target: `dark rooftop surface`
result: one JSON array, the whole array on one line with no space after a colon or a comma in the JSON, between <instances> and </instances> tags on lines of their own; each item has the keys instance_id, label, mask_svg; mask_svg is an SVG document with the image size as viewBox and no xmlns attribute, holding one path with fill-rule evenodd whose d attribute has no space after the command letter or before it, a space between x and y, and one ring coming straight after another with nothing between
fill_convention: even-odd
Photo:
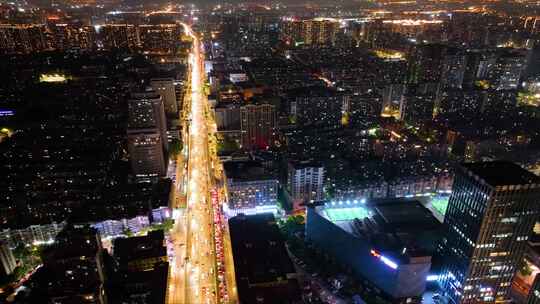
<instances>
[{"instance_id":1,"label":"dark rooftop surface","mask_svg":"<svg viewBox=\"0 0 540 304\"><path fill-rule=\"evenodd\" d=\"M164 235L163 230L157 230L148 233L146 236L142 236L126 238L118 238L114 240L114 255L117 256L122 263L142 258L166 256L166 248L164 245Z\"/></svg>"},{"instance_id":2,"label":"dark rooftop surface","mask_svg":"<svg viewBox=\"0 0 540 304\"><path fill-rule=\"evenodd\" d=\"M515 163L503 161L496 161L492 162L470 163L462 164L463 167L482 179L491 186L514 185L522 185L536 183L540 183L540 177L522 168Z\"/></svg>"},{"instance_id":3,"label":"dark rooftop surface","mask_svg":"<svg viewBox=\"0 0 540 304\"><path fill-rule=\"evenodd\" d=\"M273 214L269 213L249 216L241 215L231 218L229 222L236 278L239 296L241 303L257 303L257 297L264 297L264 303L274 303L279 304L291 303L299 297L298 282L290 277L295 271L286 250L283 238L275 222Z\"/></svg>"},{"instance_id":4,"label":"dark rooftop surface","mask_svg":"<svg viewBox=\"0 0 540 304\"><path fill-rule=\"evenodd\" d=\"M400 201L398 202L392 202L375 206L374 209L381 219L384 226L390 227L394 230L410 230L411 228L430 227L436 227L439 223L430 211L417 201Z\"/></svg>"},{"instance_id":5,"label":"dark rooftop surface","mask_svg":"<svg viewBox=\"0 0 540 304\"><path fill-rule=\"evenodd\" d=\"M246 181L261 180L267 180L275 178L272 173L267 170L263 167L262 163L258 161L233 161L231 162L225 162L224 167L226 174L227 178L238 180Z\"/></svg>"}]
</instances>

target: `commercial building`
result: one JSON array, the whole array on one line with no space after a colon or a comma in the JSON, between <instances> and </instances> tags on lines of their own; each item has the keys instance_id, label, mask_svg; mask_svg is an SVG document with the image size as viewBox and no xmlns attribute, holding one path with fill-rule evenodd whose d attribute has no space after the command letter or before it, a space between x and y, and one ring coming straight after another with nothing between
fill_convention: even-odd
<instances>
[{"instance_id":1,"label":"commercial building","mask_svg":"<svg viewBox=\"0 0 540 304\"><path fill-rule=\"evenodd\" d=\"M129 101L128 102L129 117L128 124L128 128L132 130L154 128L158 130L161 137L164 150L166 151L168 147L167 138L167 123L165 114L165 110L163 98L155 91L151 90L147 90L143 92L132 93Z\"/></svg>"},{"instance_id":2,"label":"commercial building","mask_svg":"<svg viewBox=\"0 0 540 304\"><path fill-rule=\"evenodd\" d=\"M6 242L0 242L0 278L8 275L12 274L16 267L17 267L16 262L16 261L11 250Z\"/></svg>"},{"instance_id":3,"label":"commercial building","mask_svg":"<svg viewBox=\"0 0 540 304\"><path fill-rule=\"evenodd\" d=\"M388 299L395 303L419 303L426 286L426 280L431 267L431 257L435 250L442 226L426 208L416 201L407 200L367 201L363 199L353 200L326 202L325 206L308 206L306 228L306 238L335 259L340 264L351 270L358 280L366 282L369 288L381 290L380 297Z\"/></svg>"},{"instance_id":4,"label":"commercial building","mask_svg":"<svg viewBox=\"0 0 540 304\"><path fill-rule=\"evenodd\" d=\"M224 206L225 211L228 216L232 216L239 213L250 214L254 214L264 212L277 212L278 180L274 173L266 169L260 162L254 161L232 161L224 163L225 174L227 178L228 204Z\"/></svg>"},{"instance_id":5,"label":"commercial building","mask_svg":"<svg viewBox=\"0 0 540 304\"><path fill-rule=\"evenodd\" d=\"M297 303L300 299L300 291L295 270L286 250L283 238L272 214L267 213L249 216L241 215L229 219L229 225L237 288L240 303L273 303L288 304Z\"/></svg>"},{"instance_id":6,"label":"commercial building","mask_svg":"<svg viewBox=\"0 0 540 304\"><path fill-rule=\"evenodd\" d=\"M152 129L146 129L128 130L128 150L133 174L139 178L148 178L152 179L166 175L166 163L163 148L163 138L156 128Z\"/></svg>"},{"instance_id":7,"label":"commercial building","mask_svg":"<svg viewBox=\"0 0 540 304\"><path fill-rule=\"evenodd\" d=\"M168 146L167 137L166 121L163 102L159 94L153 91L147 91L145 92L132 94L128 104L129 105L128 138L128 148L133 175L139 178L148 178L153 179L166 174L166 161L165 157Z\"/></svg>"},{"instance_id":8,"label":"commercial building","mask_svg":"<svg viewBox=\"0 0 540 304\"><path fill-rule=\"evenodd\" d=\"M464 164L458 168L454 180L452 192L444 223L445 227L445 235L441 245L443 249L445 265L442 275L442 285L454 303L488 303L509 300L509 292L513 277L523 257L524 250L539 212L540 186L540 178L513 163L499 161L497 162L471 163Z\"/></svg>"}]
</instances>

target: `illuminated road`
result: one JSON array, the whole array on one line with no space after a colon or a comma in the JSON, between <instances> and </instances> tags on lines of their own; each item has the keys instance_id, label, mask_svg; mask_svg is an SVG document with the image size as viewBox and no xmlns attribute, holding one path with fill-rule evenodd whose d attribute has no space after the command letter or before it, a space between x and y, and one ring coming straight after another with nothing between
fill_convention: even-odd
<instances>
[{"instance_id":1,"label":"illuminated road","mask_svg":"<svg viewBox=\"0 0 540 304\"><path fill-rule=\"evenodd\" d=\"M218 297L217 286L217 276L213 218L210 195L214 182L211 176L210 160L215 158L209 156L208 115L208 102L203 91L204 76L202 72L204 58L200 41L187 25L185 31L193 41L192 51L189 56L190 70L189 115L189 124L187 128L187 144L188 148L187 163L187 206L182 213L178 207L174 210L175 225L172 230L170 246L171 274L169 280L168 303L209 304L216 304L225 302Z\"/></svg>"}]
</instances>

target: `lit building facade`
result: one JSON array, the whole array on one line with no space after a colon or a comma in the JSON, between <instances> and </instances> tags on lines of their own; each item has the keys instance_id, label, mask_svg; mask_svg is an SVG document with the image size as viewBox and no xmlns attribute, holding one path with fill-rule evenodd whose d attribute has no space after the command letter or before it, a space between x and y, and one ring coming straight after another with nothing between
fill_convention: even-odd
<instances>
[{"instance_id":1,"label":"lit building facade","mask_svg":"<svg viewBox=\"0 0 540 304\"><path fill-rule=\"evenodd\" d=\"M242 145L245 149L258 148L266 148L272 145L275 130L277 122L277 117L275 109L275 106L267 104L261 104L257 105L247 105L240 108L240 122L242 137Z\"/></svg>"},{"instance_id":2,"label":"lit building facade","mask_svg":"<svg viewBox=\"0 0 540 304\"><path fill-rule=\"evenodd\" d=\"M166 114L171 115L177 115L178 109L178 105L176 97L176 91L173 79L161 78L155 78L150 80L150 84L153 90L157 92L161 96L163 101Z\"/></svg>"},{"instance_id":3,"label":"lit building facade","mask_svg":"<svg viewBox=\"0 0 540 304\"><path fill-rule=\"evenodd\" d=\"M154 91L149 91L145 92L137 93L132 94L128 104L129 115L127 135L128 135L128 150L133 174L137 177L142 178L149 178L153 179L166 174L166 160L165 156L168 146L167 137L166 120L163 102L161 96Z\"/></svg>"},{"instance_id":4,"label":"lit building facade","mask_svg":"<svg viewBox=\"0 0 540 304\"><path fill-rule=\"evenodd\" d=\"M336 36L339 29L339 23L337 20L329 18L316 18L309 20L287 20L283 22L281 27L283 39L295 45L333 45L336 40Z\"/></svg>"},{"instance_id":5,"label":"lit building facade","mask_svg":"<svg viewBox=\"0 0 540 304\"><path fill-rule=\"evenodd\" d=\"M288 169L287 184L289 192L296 205L300 203L314 201L319 201L323 200L324 196L323 188L324 184L325 170L322 165L314 162L309 161L295 162L289 162Z\"/></svg>"},{"instance_id":6,"label":"lit building facade","mask_svg":"<svg viewBox=\"0 0 540 304\"><path fill-rule=\"evenodd\" d=\"M16 261L11 250L6 242L0 242L0 277L10 275L15 269L17 265L16 266Z\"/></svg>"},{"instance_id":7,"label":"lit building facade","mask_svg":"<svg viewBox=\"0 0 540 304\"><path fill-rule=\"evenodd\" d=\"M163 139L157 129L145 129L140 129L132 130L128 130L128 150L133 173L136 177L147 178L154 178L166 175L166 165L162 142Z\"/></svg>"},{"instance_id":8,"label":"lit building facade","mask_svg":"<svg viewBox=\"0 0 540 304\"><path fill-rule=\"evenodd\" d=\"M540 197L540 178L515 164L507 162L465 163L457 170L444 224L446 233L441 245L444 255L445 265L442 276L442 285L454 303L486 303L509 300L509 291L513 277L522 258L526 243L538 215L538 201Z\"/></svg>"},{"instance_id":9,"label":"lit building facade","mask_svg":"<svg viewBox=\"0 0 540 304\"><path fill-rule=\"evenodd\" d=\"M250 214L255 214L261 212L270 212L276 210L277 203L278 187L279 183L276 177L265 169L261 163L253 161L240 161L238 162L226 162L224 166L227 179L228 205L224 206L227 215L233 216L239 213Z\"/></svg>"}]
</instances>

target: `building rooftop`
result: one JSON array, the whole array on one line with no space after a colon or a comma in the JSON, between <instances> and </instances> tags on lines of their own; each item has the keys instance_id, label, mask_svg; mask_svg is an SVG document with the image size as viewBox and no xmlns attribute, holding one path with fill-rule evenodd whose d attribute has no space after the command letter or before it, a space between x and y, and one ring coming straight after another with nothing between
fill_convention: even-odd
<instances>
[{"instance_id":1,"label":"building rooftop","mask_svg":"<svg viewBox=\"0 0 540 304\"><path fill-rule=\"evenodd\" d=\"M522 168L518 165L514 163L505 161L496 161L492 162L468 163L461 165L468 171L482 179L488 184L492 186L515 185L523 185L536 183L540 183L540 177Z\"/></svg>"},{"instance_id":2,"label":"building rooftop","mask_svg":"<svg viewBox=\"0 0 540 304\"><path fill-rule=\"evenodd\" d=\"M376 200L372 201L358 200L342 202L333 202L316 208L318 213L343 230L369 242L376 248L380 250L395 251L400 255L403 248L407 246L408 256L423 256L434 250L435 241L441 227L440 223L429 210L416 200L404 199L390 199L388 200Z\"/></svg>"},{"instance_id":3,"label":"building rooftop","mask_svg":"<svg viewBox=\"0 0 540 304\"><path fill-rule=\"evenodd\" d=\"M225 162L224 167L226 174L227 178L232 179L243 181L265 180L276 179L275 174L266 169L260 161L233 161L229 162Z\"/></svg>"},{"instance_id":4,"label":"building rooftop","mask_svg":"<svg viewBox=\"0 0 540 304\"><path fill-rule=\"evenodd\" d=\"M275 222L273 214L267 213L249 216L241 215L229 219L231 239L239 296L242 303L254 303L259 296L265 297L264 303L289 303L290 299L299 296L298 286L294 277L295 271L286 250L283 238Z\"/></svg>"},{"instance_id":5,"label":"building rooftop","mask_svg":"<svg viewBox=\"0 0 540 304\"><path fill-rule=\"evenodd\" d=\"M123 264L133 260L142 259L152 257L159 257L167 255L166 248L164 245L164 234L163 230L157 230L148 233L146 236L141 236L126 238L118 238L114 240L114 254Z\"/></svg>"}]
</instances>

